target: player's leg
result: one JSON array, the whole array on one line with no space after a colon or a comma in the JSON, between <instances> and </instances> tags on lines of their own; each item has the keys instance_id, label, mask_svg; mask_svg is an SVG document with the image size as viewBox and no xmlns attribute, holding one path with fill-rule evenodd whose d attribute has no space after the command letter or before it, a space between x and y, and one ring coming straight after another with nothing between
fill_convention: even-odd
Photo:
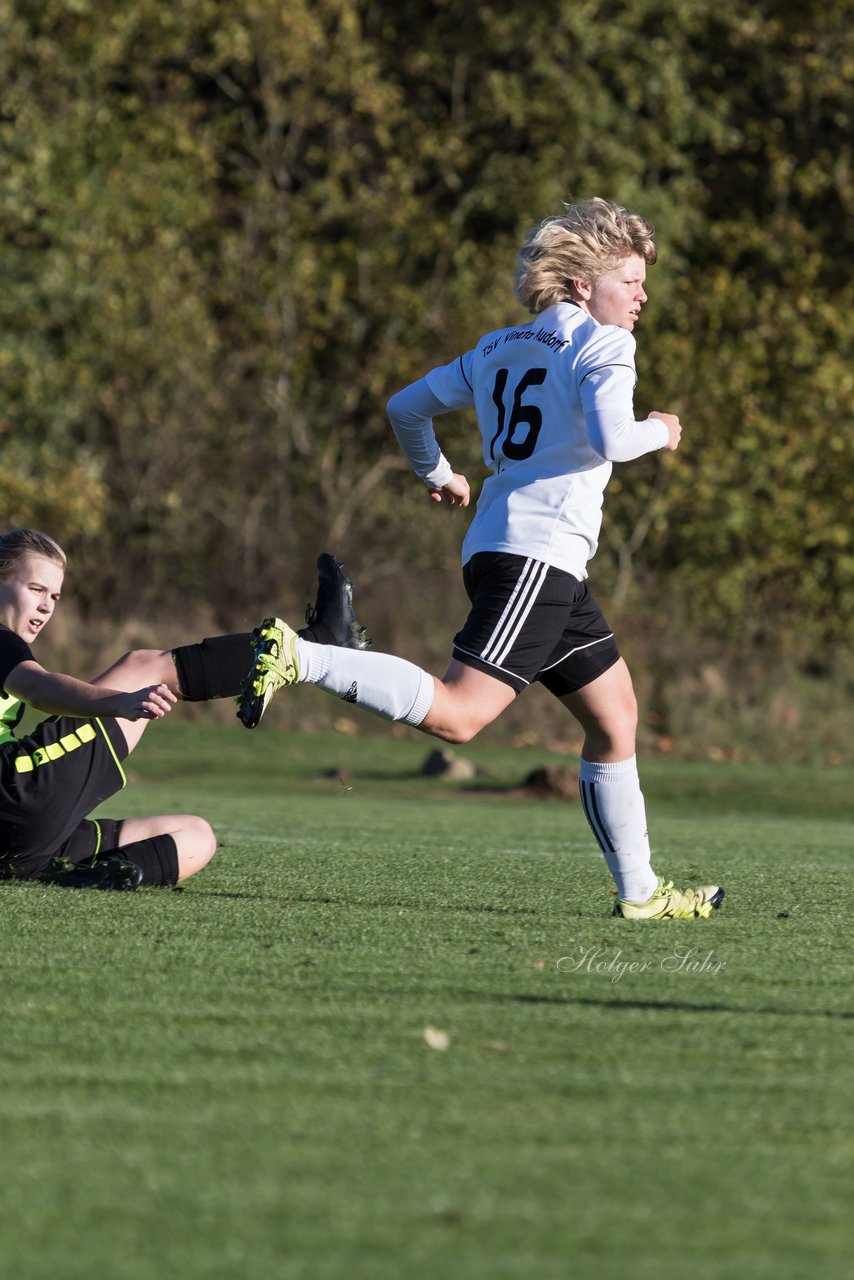
<instances>
[{"instance_id":1,"label":"player's leg","mask_svg":"<svg viewBox=\"0 0 854 1280\"><path fill-rule=\"evenodd\" d=\"M466 742L499 715L516 695L513 688L452 658L444 679L436 678L409 661L390 654L339 650L303 641L280 619L267 619L258 630L257 662L240 703L239 717L248 728L257 726L273 693L283 686L299 682L312 684L381 718L406 724L451 742Z\"/></svg>"},{"instance_id":2,"label":"player's leg","mask_svg":"<svg viewBox=\"0 0 854 1280\"><path fill-rule=\"evenodd\" d=\"M579 790L585 814L613 875L620 899L644 902L649 900L657 887L658 878L652 869L644 801L639 782L635 752L637 710L631 678L625 663L621 658L588 684L560 699L580 723L585 735L580 764Z\"/></svg>"},{"instance_id":3,"label":"player's leg","mask_svg":"<svg viewBox=\"0 0 854 1280\"><path fill-rule=\"evenodd\" d=\"M451 743L466 743L493 721L513 702L517 694L511 686L453 657L442 680L434 678L434 697L429 710L419 727L425 732Z\"/></svg>"},{"instance_id":4,"label":"player's leg","mask_svg":"<svg viewBox=\"0 0 854 1280\"><path fill-rule=\"evenodd\" d=\"M94 685L125 692L132 692L150 685L163 684L177 694L176 668L171 650L139 649L126 654L109 668L91 681ZM150 721L145 719L134 720L116 719L115 723L124 735L128 754L135 749Z\"/></svg>"},{"instance_id":5,"label":"player's leg","mask_svg":"<svg viewBox=\"0 0 854 1280\"><path fill-rule=\"evenodd\" d=\"M581 758L588 762L613 763L626 760L635 755L637 720L637 705L630 673L623 659L619 658L616 662L578 691L567 694L561 700L579 722L585 735Z\"/></svg>"},{"instance_id":6,"label":"player's leg","mask_svg":"<svg viewBox=\"0 0 854 1280\"><path fill-rule=\"evenodd\" d=\"M173 650L141 649L130 651L105 671L93 679L93 684L125 692L129 692L155 684L163 684L180 698L190 701L204 701L216 698L234 696L238 693L251 655L251 633L213 637L193 645L182 646ZM117 723L123 732L129 752L135 749L150 721L143 719L132 721L118 719Z\"/></svg>"},{"instance_id":7,"label":"player's leg","mask_svg":"<svg viewBox=\"0 0 854 1280\"><path fill-rule=\"evenodd\" d=\"M34 861L25 872L28 876L64 887L127 891L142 886L171 886L202 869L212 858L216 848L216 839L210 826L204 819L191 815L163 815L135 819L87 818L81 820L54 852Z\"/></svg>"},{"instance_id":8,"label":"player's leg","mask_svg":"<svg viewBox=\"0 0 854 1280\"><path fill-rule=\"evenodd\" d=\"M682 892L665 887L652 868L645 807L636 761L637 706L630 673L618 650L614 636L586 584L580 584L560 640L538 679L566 706L582 726L585 735L580 764L579 789L584 811L616 884L620 914L635 918L692 918L708 915L724 896L718 885Z\"/></svg>"},{"instance_id":9,"label":"player's leg","mask_svg":"<svg viewBox=\"0 0 854 1280\"><path fill-rule=\"evenodd\" d=\"M162 815L158 816L125 819L121 824L116 845L125 857L143 868L143 884L172 884L183 881L203 868L213 858L217 845L215 834L207 820L193 815Z\"/></svg>"},{"instance_id":10,"label":"player's leg","mask_svg":"<svg viewBox=\"0 0 854 1280\"><path fill-rule=\"evenodd\" d=\"M720 885L704 886L682 891L665 882L652 869L645 804L639 780L635 751L637 708L631 678L625 662L621 658L590 683L560 698L584 729L585 737L580 766L579 789L585 815L614 879L617 890L617 913L631 919L706 918L723 900L724 892Z\"/></svg>"},{"instance_id":11,"label":"player's leg","mask_svg":"<svg viewBox=\"0 0 854 1280\"><path fill-rule=\"evenodd\" d=\"M443 679L432 676L415 664L390 654L353 652L321 647L300 638L281 619L269 618L256 631L255 660L239 700L238 716L249 729L258 724L274 692L296 682L313 684L374 714L415 727L447 741L465 743L498 717L537 674L544 657L551 653L561 633L567 598L580 586L575 579L540 562L514 555L479 553L464 567L464 580L472 605L467 621L454 639L453 657Z\"/></svg>"},{"instance_id":12,"label":"player's leg","mask_svg":"<svg viewBox=\"0 0 854 1280\"><path fill-rule=\"evenodd\" d=\"M199 701L238 696L252 655L253 633L247 632L208 638L200 642L171 649L139 649L129 652L93 680L94 684L131 692L148 685L162 683L183 700ZM323 646L339 646L346 649L363 650L370 647L370 637L355 615L352 598L352 584L341 563L327 552L317 558L318 585L315 602L306 609L306 627L297 633L308 641ZM130 750L136 745L149 721L121 722Z\"/></svg>"}]
</instances>

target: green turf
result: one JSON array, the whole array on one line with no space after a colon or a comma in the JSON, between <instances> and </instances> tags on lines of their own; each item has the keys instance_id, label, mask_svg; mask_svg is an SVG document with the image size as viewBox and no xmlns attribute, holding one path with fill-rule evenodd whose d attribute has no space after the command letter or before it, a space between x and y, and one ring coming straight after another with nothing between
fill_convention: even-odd
<instances>
[{"instance_id":1,"label":"green turf","mask_svg":"<svg viewBox=\"0 0 854 1280\"><path fill-rule=\"evenodd\" d=\"M0 885L3 923L0 1276L5 1280L291 1280L402 1280L406 1277L633 1280L842 1277L849 1274L852 1136L850 1098L851 771L787 771L650 761L644 773L657 866L679 880L720 876L729 893L723 910L704 924L634 925L608 918L607 880L577 804L505 795L545 754L477 744L459 751L481 767L474 784L453 788L416 776L430 743L419 737L311 737L176 722L154 727L131 762L133 786L105 812L196 811L211 818L222 840L216 861L179 892L78 893L34 885ZM422 1034L431 1025L451 1037L447 1051L429 1048ZM323 768L343 769L344 780L317 777Z\"/></svg>"}]
</instances>

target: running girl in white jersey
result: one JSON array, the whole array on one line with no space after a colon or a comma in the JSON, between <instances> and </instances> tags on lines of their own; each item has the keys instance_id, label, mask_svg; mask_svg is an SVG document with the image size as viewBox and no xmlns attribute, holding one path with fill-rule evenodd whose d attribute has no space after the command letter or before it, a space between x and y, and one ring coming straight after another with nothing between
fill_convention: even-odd
<instances>
[{"instance_id":1,"label":"running girl in white jersey","mask_svg":"<svg viewBox=\"0 0 854 1280\"><path fill-rule=\"evenodd\" d=\"M298 681L314 683L385 718L402 721L450 742L467 742L494 719L533 681L539 681L565 704L585 731L579 786L584 810L617 886L617 913L632 919L707 918L725 894L717 884L679 891L653 871L635 755L637 708L629 671L586 583L588 561L596 551L604 492L615 461L629 461L655 450L676 450L682 433L678 416L658 411L639 422L633 412L635 325L645 301L646 267L655 263L654 229L645 219L598 197L547 218L529 233L519 255L516 295L536 318L528 324L486 333L471 350L393 395L387 410L398 441L435 502L468 506L469 482L445 458L436 439L433 419L451 410L475 407L488 474L463 546L463 575L472 610L454 640L450 666L441 680L394 656L326 648L299 638L279 619L269 619L257 630L256 657L237 712L247 727L255 727L275 689Z\"/></svg>"}]
</instances>

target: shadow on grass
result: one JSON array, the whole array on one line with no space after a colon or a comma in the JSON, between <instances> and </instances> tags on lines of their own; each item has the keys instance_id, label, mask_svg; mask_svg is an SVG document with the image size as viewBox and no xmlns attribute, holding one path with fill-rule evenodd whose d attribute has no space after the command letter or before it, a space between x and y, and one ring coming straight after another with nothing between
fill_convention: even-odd
<instances>
[{"instance_id":1,"label":"shadow on grass","mask_svg":"<svg viewBox=\"0 0 854 1280\"><path fill-rule=\"evenodd\" d=\"M487 1002L503 1004L540 1004L558 1006L574 1006L581 1005L612 1010L640 1009L661 1012L684 1012L706 1014L719 1014L766 1015L787 1017L810 1018L818 1017L840 1020L854 1020L854 1012L845 1010L805 1010L768 1007L747 1007L722 1004L699 1004L665 1001L614 999L599 999L581 996L573 998L521 994L502 996L486 997ZM476 993L455 993L462 998L484 1000L483 996Z\"/></svg>"},{"instance_id":2,"label":"shadow on grass","mask_svg":"<svg viewBox=\"0 0 854 1280\"><path fill-rule=\"evenodd\" d=\"M328 896L307 896L287 895L277 901L292 905L332 905L362 909L386 910L403 908L414 911L448 911L464 913L481 913L502 915L539 916L539 912L533 908L501 907L487 904L481 905L447 904L416 902L399 899L367 902L363 900ZM256 900L268 903L274 900L267 894L213 890L193 890L193 896L215 898Z\"/></svg>"}]
</instances>

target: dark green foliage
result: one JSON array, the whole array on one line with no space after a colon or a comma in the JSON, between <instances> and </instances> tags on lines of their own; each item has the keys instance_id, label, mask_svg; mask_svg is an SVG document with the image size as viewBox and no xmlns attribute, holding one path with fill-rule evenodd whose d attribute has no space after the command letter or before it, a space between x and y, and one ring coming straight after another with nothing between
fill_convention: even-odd
<instances>
[{"instance_id":1,"label":"dark green foliage","mask_svg":"<svg viewBox=\"0 0 854 1280\"><path fill-rule=\"evenodd\" d=\"M611 494L597 578L618 609L643 607L641 586L665 595L686 624L749 648L761 626L779 636L799 617L795 648L844 639L852 619L852 430L851 138L852 30L847 5L645 0L480 7L469 4L280 0L3 1L0 55L0 232L2 239L0 418L5 454L0 489L5 520L46 524L72 549L77 591L92 604L107 590L114 607L210 603L231 614L304 577L317 549L329 540L378 588L407 568L452 573L461 530L427 507L390 441L383 403L406 380L468 347L484 328L522 317L512 295L513 254L523 230L569 197L605 194L644 211L658 224L661 255L639 335L638 411L678 410L686 424L683 451L621 470ZM441 430L448 453L476 481L481 469L472 423L460 417ZM271 545L269 524L289 535Z\"/></svg>"}]
</instances>

